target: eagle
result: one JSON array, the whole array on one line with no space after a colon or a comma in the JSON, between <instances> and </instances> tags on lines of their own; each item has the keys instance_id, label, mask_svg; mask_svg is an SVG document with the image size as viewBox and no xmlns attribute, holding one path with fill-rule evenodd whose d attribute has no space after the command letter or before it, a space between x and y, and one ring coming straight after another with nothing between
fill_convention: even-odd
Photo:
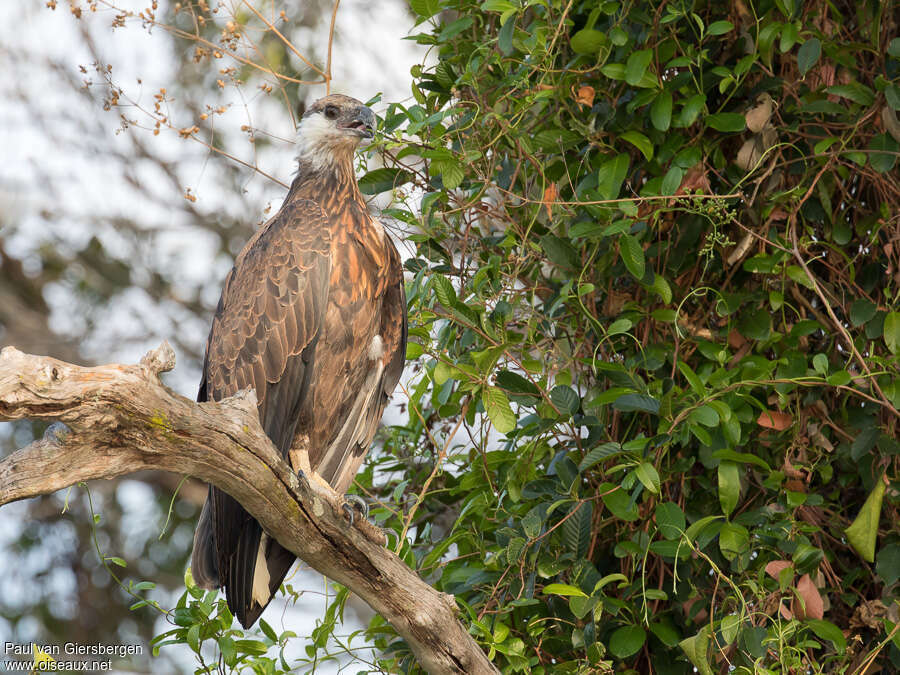
<instances>
[{"instance_id":1,"label":"eagle","mask_svg":"<svg viewBox=\"0 0 900 675\"><path fill-rule=\"evenodd\" d=\"M238 255L224 285L207 340L198 401L217 401L250 387L256 391L260 421L266 434L295 471L310 471L340 494L345 493L362 463L403 368L407 335L406 304L400 255L380 223L373 219L359 190L354 169L354 153L362 140L373 138L376 121L371 109L347 95L330 95L316 101L302 116L297 135L298 172L279 211L253 235ZM224 587L229 608L246 629L255 623L278 589L296 557L268 535L234 498L211 485L195 532L191 572L198 586L207 589Z\"/></svg>"}]
</instances>

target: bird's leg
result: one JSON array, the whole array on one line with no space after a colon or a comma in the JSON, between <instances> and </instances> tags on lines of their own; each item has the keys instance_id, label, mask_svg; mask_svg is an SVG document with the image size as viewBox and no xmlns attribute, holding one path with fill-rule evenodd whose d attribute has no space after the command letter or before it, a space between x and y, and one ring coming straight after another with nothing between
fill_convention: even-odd
<instances>
[{"instance_id":1,"label":"bird's leg","mask_svg":"<svg viewBox=\"0 0 900 675\"><path fill-rule=\"evenodd\" d=\"M309 456L305 441L305 436L297 442L296 440L289 452L289 459L299 478L313 479L321 485L329 490L333 490L330 484L311 468L309 460Z\"/></svg>"}]
</instances>

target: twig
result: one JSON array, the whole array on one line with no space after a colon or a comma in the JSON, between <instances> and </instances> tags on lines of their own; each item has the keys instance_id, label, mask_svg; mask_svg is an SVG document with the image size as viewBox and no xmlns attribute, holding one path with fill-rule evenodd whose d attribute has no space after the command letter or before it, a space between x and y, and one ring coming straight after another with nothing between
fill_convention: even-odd
<instances>
[{"instance_id":1,"label":"twig","mask_svg":"<svg viewBox=\"0 0 900 675\"><path fill-rule=\"evenodd\" d=\"M312 63L298 51L294 45L267 19L247 0L244 0L244 4L280 39L287 48L291 51L311 69L326 80L330 79L330 70L327 74Z\"/></svg>"},{"instance_id":2,"label":"twig","mask_svg":"<svg viewBox=\"0 0 900 675\"><path fill-rule=\"evenodd\" d=\"M340 0L335 0L333 7L330 24L327 52L326 74L324 75L326 87L326 94L330 94L330 89L332 77L332 50L335 27L336 17L340 2Z\"/></svg>"}]
</instances>

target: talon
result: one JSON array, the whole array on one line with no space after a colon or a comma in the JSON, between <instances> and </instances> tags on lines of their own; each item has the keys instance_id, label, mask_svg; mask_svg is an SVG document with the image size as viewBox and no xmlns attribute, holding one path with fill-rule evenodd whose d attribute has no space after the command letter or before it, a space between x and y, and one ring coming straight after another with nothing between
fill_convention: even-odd
<instances>
[{"instance_id":1,"label":"talon","mask_svg":"<svg viewBox=\"0 0 900 675\"><path fill-rule=\"evenodd\" d=\"M394 529L385 527L380 529L385 538L385 546L388 547L390 546L391 538L393 538L395 543L400 543L399 535Z\"/></svg>"},{"instance_id":2,"label":"talon","mask_svg":"<svg viewBox=\"0 0 900 675\"><path fill-rule=\"evenodd\" d=\"M344 497L346 506L349 502L362 514L363 518L368 518L369 507L365 500L357 495L353 494L346 494Z\"/></svg>"},{"instance_id":3,"label":"talon","mask_svg":"<svg viewBox=\"0 0 900 675\"><path fill-rule=\"evenodd\" d=\"M354 509L352 505L346 501L342 504L342 508L344 509L348 516L351 525L352 527L355 521Z\"/></svg>"}]
</instances>

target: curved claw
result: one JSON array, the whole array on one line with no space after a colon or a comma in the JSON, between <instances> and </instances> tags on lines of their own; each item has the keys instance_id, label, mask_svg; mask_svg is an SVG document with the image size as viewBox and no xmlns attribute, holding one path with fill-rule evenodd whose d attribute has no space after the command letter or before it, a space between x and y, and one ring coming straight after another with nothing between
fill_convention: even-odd
<instances>
[{"instance_id":1,"label":"curved claw","mask_svg":"<svg viewBox=\"0 0 900 675\"><path fill-rule=\"evenodd\" d=\"M399 535L394 529L390 528L383 527L379 528L383 534L385 538L385 546L390 548L390 544L392 537L395 544L399 543L400 539Z\"/></svg>"},{"instance_id":2,"label":"curved claw","mask_svg":"<svg viewBox=\"0 0 900 675\"><path fill-rule=\"evenodd\" d=\"M343 510L347 513L349 521L351 526L354 524L355 520L354 507L346 500L342 505Z\"/></svg>"},{"instance_id":3,"label":"curved claw","mask_svg":"<svg viewBox=\"0 0 900 675\"><path fill-rule=\"evenodd\" d=\"M345 506L350 506L354 507L362 514L363 518L368 518L368 514L369 508L367 502L362 498L354 494L344 494Z\"/></svg>"}]
</instances>

